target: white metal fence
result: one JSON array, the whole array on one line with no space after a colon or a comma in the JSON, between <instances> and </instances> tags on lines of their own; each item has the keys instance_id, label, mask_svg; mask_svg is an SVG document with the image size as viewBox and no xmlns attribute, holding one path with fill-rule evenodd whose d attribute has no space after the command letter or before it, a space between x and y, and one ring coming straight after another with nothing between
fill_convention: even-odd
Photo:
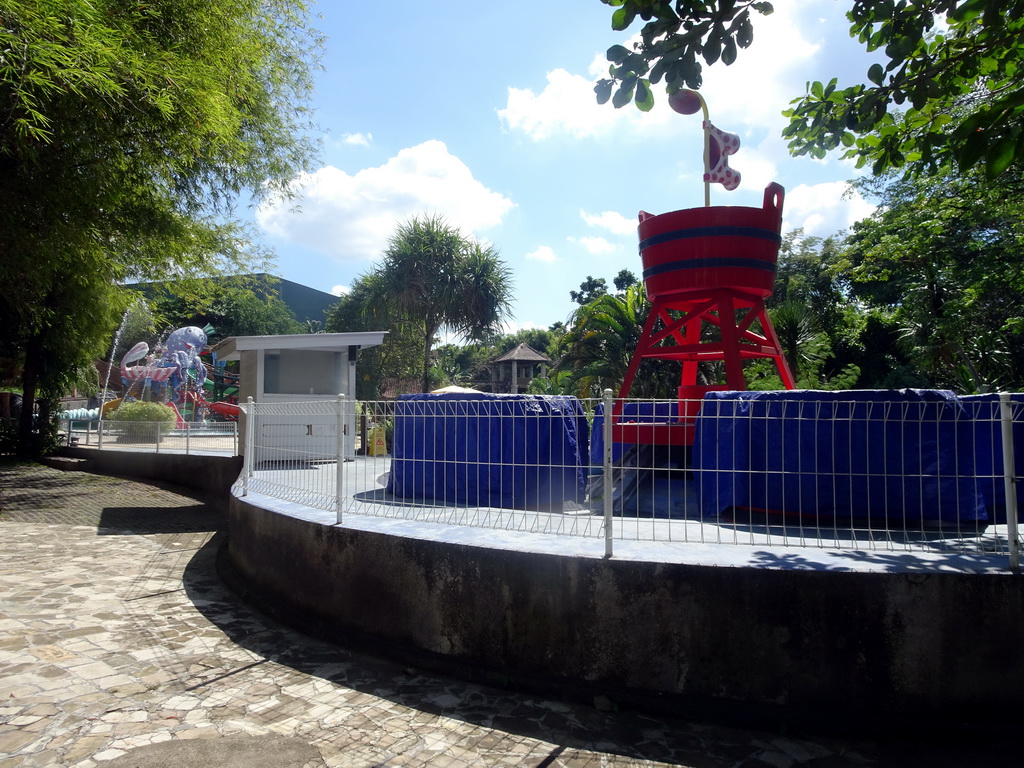
<instances>
[{"instance_id":1,"label":"white metal fence","mask_svg":"<svg viewBox=\"0 0 1024 768\"><path fill-rule=\"evenodd\" d=\"M184 422L177 425L173 422L141 422L68 420L61 422L62 442L70 446L85 446L129 451L197 454L238 455L238 422Z\"/></svg>"},{"instance_id":2,"label":"white metal fence","mask_svg":"<svg viewBox=\"0 0 1024 768\"><path fill-rule=\"evenodd\" d=\"M549 396L413 396L394 402L331 401L245 404L243 493L250 490L335 513L339 522L349 513L509 530L604 538L610 555L613 540L625 540L989 554L1005 554L1017 566L1015 431L1024 442L1024 402L1008 396L955 398L945 393L868 393L852 400L849 393L810 393L791 401L785 393L746 393L739 399L707 399L684 439L659 438L647 443L648 427L676 422L678 403L591 401Z\"/></svg>"}]
</instances>

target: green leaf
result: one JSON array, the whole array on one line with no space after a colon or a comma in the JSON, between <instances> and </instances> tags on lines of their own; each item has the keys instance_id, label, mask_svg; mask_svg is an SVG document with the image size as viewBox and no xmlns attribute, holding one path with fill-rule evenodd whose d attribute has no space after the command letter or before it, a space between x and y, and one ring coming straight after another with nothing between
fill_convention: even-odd
<instances>
[{"instance_id":1,"label":"green leaf","mask_svg":"<svg viewBox=\"0 0 1024 768\"><path fill-rule=\"evenodd\" d=\"M722 49L722 44L719 38L709 39L705 44L703 48L703 54L705 61L708 65L713 65L720 57Z\"/></svg>"},{"instance_id":2,"label":"green leaf","mask_svg":"<svg viewBox=\"0 0 1024 768\"><path fill-rule=\"evenodd\" d=\"M722 62L727 66L733 64L737 57L737 47L735 41L731 38L727 38L724 44L721 57Z\"/></svg>"},{"instance_id":3,"label":"green leaf","mask_svg":"<svg viewBox=\"0 0 1024 768\"><path fill-rule=\"evenodd\" d=\"M634 103L641 111L646 112L650 111L654 105L654 98L653 93L649 85L648 81L642 79L637 82Z\"/></svg>"},{"instance_id":4,"label":"green leaf","mask_svg":"<svg viewBox=\"0 0 1024 768\"><path fill-rule=\"evenodd\" d=\"M1005 171L1013 161L1016 151L1017 140L1015 136L1011 135L1002 137L994 144L990 146L986 156L986 177L991 180L997 177Z\"/></svg>"},{"instance_id":5,"label":"green leaf","mask_svg":"<svg viewBox=\"0 0 1024 768\"><path fill-rule=\"evenodd\" d=\"M869 80L877 85L882 85L884 80L884 69L880 63L874 63L869 69L867 75Z\"/></svg>"},{"instance_id":6,"label":"green leaf","mask_svg":"<svg viewBox=\"0 0 1024 768\"><path fill-rule=\"evenodd\" d=\"M956 8L949 16L949 19L954 22L959 23L972 20L983 13L992 0L969 0Z\"/></svg>"},{"instance_id":7,"label":"green leaf","mask_svg":"<svg viewBox=\"0 0 1024 768\"><path fill-rule=\"evenodd\" d=\"M736 41L740 48L746 48L753 42L753 27L749 19L749 15L745 15L743 19L740 23L736 32Z\"/></svg>"},{"instance_id":8,"label":"green leaf","mask_svg":"<svg viewBox=\"0 0 1024 768\"><path fill-rule=\"evenodd\" d=\"M636 10L631 7L627 6L618 8L612 15L612 29L616 31L624 31L631 25L636 15Z\"/></svg>"},{"instance_id":9,"label":"green leaf","mask_svg":"<svg viewBox=\"0 0 1024 768\"><path fill-rule=\"evenodd\" d=\"M956 160L961 171L966 171L981 159L986 153L988 146L987 138L984 132L980 130L975 130L968 134L962 145L956 152Z\"/></svg>"},{"instance_id":10,"label":"green leaf","mask_svg":"<svg viewBox=\"0 0 1024 768\"><path fill-rule=\"evenodd\" d=\"M612 99L612 103L615 108L621 108L630 102L633 97L635 77L622 82Z\"/></svg>"},{"instance_id":11,"label":"green leaf","mask_svg":"<svg viewBox=\"0 0 1024 768\"><path fill-rule=\"evenodd\" d=\"M607 50L606 57L608 61L618 64L622 63L624 59L628 57L631 53L629 49L621 45L613 45Z\"/></svg>"},{"instance_id":12,"label":"green leaf","mask_svg":"<svg viewBox=\"0 0 1024 768\"><path fill-rule=\"evenodd\" d=\"M610 98L612 90L614 84L612 80L607 79L597 80L594 86L594 90L598 104L605 104Z\"/></svg>"}]
</instances>

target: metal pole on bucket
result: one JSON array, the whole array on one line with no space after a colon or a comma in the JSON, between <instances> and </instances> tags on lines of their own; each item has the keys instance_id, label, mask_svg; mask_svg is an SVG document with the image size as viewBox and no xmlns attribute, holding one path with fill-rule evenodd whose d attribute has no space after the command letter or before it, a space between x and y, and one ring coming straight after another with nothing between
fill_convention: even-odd
<instances>
[{"instance_id":1,"label":"metal pole on bucket","mask_svg":"<svg viewBox=\"0 0 1024 768\"><path fill-rule=\"evenodd\" d=\"M1014 447L1013 442L1013 418L1010 394L1002 391L999 395L1000 409L1001 437L1003 460L1003 472L1010 568L1015 571L1019 570L1020 558L1018 535L1018 518Z\"/></svg>"},{"instance_id":2,"label":"metal pole on bucket","mask_svg":"<svg viewBox=\"0 0 1024 768\"><path fill-rule=\"evenodd\" d=\"M605 389L603 393L603 420L602 424L603 444L603 494L605 537L605 557L611 558L613 554L613 540L612 536L613 508L612 497L613 493L612 474L613 452L612 429L613 394L611 389Z\"/></svg>"}]
</instances>

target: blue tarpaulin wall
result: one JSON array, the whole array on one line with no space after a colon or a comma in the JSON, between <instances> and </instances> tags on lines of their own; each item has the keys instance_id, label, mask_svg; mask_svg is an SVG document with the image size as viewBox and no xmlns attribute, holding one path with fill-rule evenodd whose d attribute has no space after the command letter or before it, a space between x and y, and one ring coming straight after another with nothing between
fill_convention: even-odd
<instances>
[{"instance_id":1,"label":"blue tarpaulin wall","mask_svg":"<svg viewBox=\"0 0 1024 768\"><path fill-rule=\"evenodd\" d=\"M1001 452L993 449L1000 425L976 420L977 409L950 392L931 390L859 391L707 392L697 421L692 460L698 479L702 515L714 516L732 507L841 519L879 519L889 524L991 520L995 487L993 470L1001 471Z\"/></svg>"},{"instance_id":2,"label":"blue tarpaulin wall","mask_svg":"<svg viewBox=\"0 0 1024 768\"><path fill-rule=\"evenodd\" d=\"M1006 509L1003 475L1003 456L999 396L995 394L961 396L960 400L969 410L975 423L973 452L976 458L979 491L987 509L992 513L993 522L1005 523ZM1024 395L1012 394L1010 398L1013 417L1012 436L1014 451L1014 476L1024 477L1024 419L1020 416L1024 403ZM1018 502L1024 502L1024 489L1018 488Z\"/></svg>"},{"instance_id":3,"label":"blue tarpaulin wall","mask_svg":"<svg viewBox=\"0 0 1024 768\"><path fill-rule=\"evenodd\" d=\"M397 497L436 501L448 505L489 506L510 509L544 509L583 499L586 482L588 452L586 419L579 399L570 396L504 395L456 393L405 395L396 402L391 469L387 490Z\"/></svg>"}]
</instances>

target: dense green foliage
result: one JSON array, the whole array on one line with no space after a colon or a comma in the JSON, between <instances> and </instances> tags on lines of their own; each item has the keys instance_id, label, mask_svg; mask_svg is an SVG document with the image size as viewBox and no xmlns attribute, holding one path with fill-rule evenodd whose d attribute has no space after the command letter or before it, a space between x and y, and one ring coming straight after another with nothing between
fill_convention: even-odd
<instances>
[{"instance_id":1,"label":"dense green foliage","mask_svg":"<svg viewBox=\"0 0 1024 768\"><path fill-rule=\"evenodd\" d=\"M572 301L581 306L589 303L601 296L607 294L607 283L604 278L598 278L588 275L586 279L580 283L580 287L578 291L570 290L570 297Z\"/></svg>"},{"instance_id":2,"label":"dense green foliage","mask_svg":"<svg viewBox=\"0 0 1024 768\"><path fill-rule=\"evenodd\" d=\"M20 361L26 406L21 426L22 450L31 454L31 415L34 398L62 396L78 365L102 353L129 300L116 285L128 281L210 274L221 264L234 271L253 255L248 239L230 210L238 193L277 194L312 155L313 145L304 138L305 110L318 41L308 28L303 0L157 0L143 4L115 0L0 0L0 286L0 321L5 328L0 355Z\"/></svg>"},{"instance_id":3,"label":"dense green foliage","mask_svg":"<svg viewBox=\"0 0 1024 768\"><path fill-rule=\"evenodd\" d=\"M841 267L851 300L885 313L899 330L899 342L909 361L935 385L971 392L1024 387L1024 176L1015 169L990 182L979 170L962 174L947 172L928 179L863 181L860 188L878 196L882 205L876 215L856 225L847 243Z\"/></svg>"},{"instance_id":4,"label":"dense green foliage","mask_svg":"<svg viewBox=\"0 0 1024 768\"><path fill-rule=\"evenodd\" d=\"M152 295L151 304L163 328L175 328L192 325L200 327L213 326L211 338L218 340L232 336L304 333L306 328L297 321L292 311L273 291L255 290L245 276L214 281L198 294L185 297L167 287L157 291Z\"/></svg>"},{"instance_id":5,"label":"dense green foliage","mask_svg":"<svg viewBox=\"0 0 1024 768\"><path fill-rule=\"evenodd\" d=\"M363 400L375 400L421 389L422 342L414 327L399 320L391 322L379 316L372 306L379 292L370 285L378 278L371 272L357 279L350 290L329 313L325 325L327 332L388 331L381 345L359 351L356 397Z\"/></svg>"},{"instance_id":6,"label":"dense green foliage","mask_svg":"<svg viewBox=\"0 0 1024 768\"><path fill-rule=\"evenodd\" d=\"M1024 3L1019 0L925 0L914 2L887 0L857 0L849 2L850 35L880 57L865 73L865 82L843 87L836 80L808 82L808 92L785 113L791 120L784 132L793 153L820 157L839 147L860 166L868 165L877 173L904 167L912 173L931 172L954 161L964 171L982 160L989 179L1024 161L1024 81L1020 69L1024 54ZM601 0L614 7L612 29L627 30L638 16L644 23L634 50L618 44L608 50L609 77L599 80L594 89L601 104L610 99L617 108L633 102L644 111L654 107L653 85L663 82L669 94L702 86L702 64L731 63L753 42L756 15L772 13L772 3L747 0Z\"/></svg>"},{"instance_id":7,"label":"dense green foliage","mask_svg":"<svg viewBox=\"0 0 1024 768\"><path fill-rule=\"evenodd\" d=\"M597 298L608 293L607 281L603 278L598 278L588 275L586 279L580 283L579 291L571 290L570 297L573 302L582 306L591 302ZM632 272L626 269L621 269L613 279L613 283L616 292L622 293L630 286L637 284L637 278Z\"/></svg>"}]
</instances>

